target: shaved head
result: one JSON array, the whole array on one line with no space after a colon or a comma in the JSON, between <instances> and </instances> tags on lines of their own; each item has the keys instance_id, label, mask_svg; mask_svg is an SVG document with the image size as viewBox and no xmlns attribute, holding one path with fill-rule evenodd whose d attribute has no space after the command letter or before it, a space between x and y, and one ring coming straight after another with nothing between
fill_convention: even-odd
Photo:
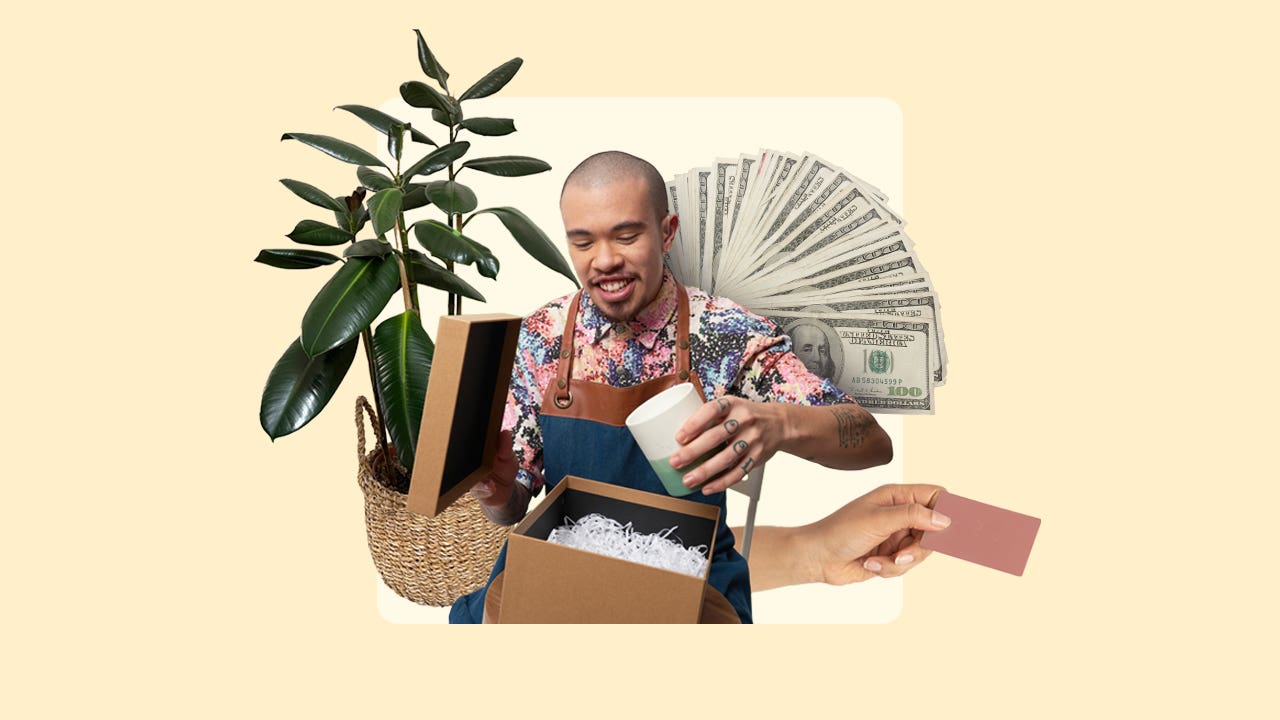
<instances>
[{"instance_id":1,"label":"shaved head","mask_svg":"<svg viewBox=\"0 0 1280 720\"><path fill-rule=\"evenodd\" d=\"M599 188L613 184L619 180L640 179L645 183L649 202L653 209L655 219L660 222L668 213L666 185L661 175L653 165L642 159L621 151L605 151L588 157L569 173L562 188L561 199L568 187Z\"/></svg>"}]
</instances>

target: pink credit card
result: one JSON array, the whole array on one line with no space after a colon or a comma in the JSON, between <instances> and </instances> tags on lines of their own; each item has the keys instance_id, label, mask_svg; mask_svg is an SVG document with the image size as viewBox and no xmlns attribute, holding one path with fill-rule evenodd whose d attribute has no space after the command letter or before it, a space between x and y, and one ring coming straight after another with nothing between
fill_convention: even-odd
<instances>
[{"instance_id":1,"label":"pink credit card","mask_svg":"<svg viewBox=\"0 0 1280 720\"><path fill-rule=\"evenodd\" d=\"M1022 575L1040 525L1040 519L989 505L944 491L939 494L934 506L935 510L951 518L951 524L943 530L925 532L920 543L922 547L1018 576Z\"/></svg>"}]
</instances>

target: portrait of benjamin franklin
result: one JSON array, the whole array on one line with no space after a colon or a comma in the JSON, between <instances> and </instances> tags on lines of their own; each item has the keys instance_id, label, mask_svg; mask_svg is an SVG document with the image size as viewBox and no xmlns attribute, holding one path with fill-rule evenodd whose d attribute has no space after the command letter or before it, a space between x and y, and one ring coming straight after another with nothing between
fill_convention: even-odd
<instances>
[{"instance_id":1,"label":"portrait of benjamin franklin","mask_svg":"<svg viewBox=\"0 0 1280 720\"><path fill-rule=\"evenodd\" d=\"M837 334L829 325L818 320L810 319L799 319L788 324L783 330L791 337L794 352L811 372L818 376L838 384L843 366L843 350Z\"/></svg>"}]
</instances>

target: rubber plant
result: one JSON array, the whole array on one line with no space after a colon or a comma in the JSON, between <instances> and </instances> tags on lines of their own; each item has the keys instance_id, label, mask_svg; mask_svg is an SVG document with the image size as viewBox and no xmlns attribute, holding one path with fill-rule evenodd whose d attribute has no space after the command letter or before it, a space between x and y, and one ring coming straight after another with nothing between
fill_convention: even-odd
<instances>
[{"instance_id":1,"label":"rubber plant","mask_svg":"<svg viewBox=\"0 0 1280 720\"><path fill-rule=\"evenodd\" d=\"M270 372L260 403L260 424L272 440L293 433L317 416L339 388L362 344L379 413L398 462L411 470L434 346L423 325L418 287L425 286L446 292L448 314L461 313L462 297L484 302L482 293L454 272L458 265L472 265L485 278L496 279L500 262L488 247L462 231L479 216L492 214L518 244L536 260L577 283L572 269L550 239L523 213L512 207L479 208L476 194L459 179L468 171L511 177L547 172L551 166L531 156L505 155L466 158L473 147L467 136L504 136L516 132L513 119L465 116L466 103L498 93L523 65L519 57L503 63L455 97L450 90L449 75L416 29L418 64L432 85L416 79L400 85L400 95L410 106L430 111L431 120L447 130L447 142L438 143L413 125L371 107L344 104L338 107L376 129L385 139L390 163L350 142L324 135L289 132L281 140L294 140L356 167L357 188L347 196L335 196L304 182L285 178L280 182L297 197L333 214L336 224L303 218L286 236L299 247L262 250L254 260L273 267L294 270L336 266L336 271L313 299L302 318L299 336L293 340ZM373 321L398 297L405 310L372 328ZM405 152L416 144L432 148L418 159L407 163ZM307 248L327 247L334 252Z\"/></svg>"}]
</instances>

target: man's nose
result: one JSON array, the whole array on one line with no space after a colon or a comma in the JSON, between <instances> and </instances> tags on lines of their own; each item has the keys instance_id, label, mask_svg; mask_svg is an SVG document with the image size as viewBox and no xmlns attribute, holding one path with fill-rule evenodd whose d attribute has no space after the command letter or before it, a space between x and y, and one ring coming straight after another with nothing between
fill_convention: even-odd
<instances>
[{"instance_id":1,"label":"man's nose","mask_svg":"<svg viewBox=\"0 0 1280 720\"><path fill-rule=\"evenodd\" d=\"M622 263L622 256L616 252L610 243L606 241L597 244L597 251L593 260L594 267L600 271L605 272L617 269Z\"/></svg>"}]
</instances>

